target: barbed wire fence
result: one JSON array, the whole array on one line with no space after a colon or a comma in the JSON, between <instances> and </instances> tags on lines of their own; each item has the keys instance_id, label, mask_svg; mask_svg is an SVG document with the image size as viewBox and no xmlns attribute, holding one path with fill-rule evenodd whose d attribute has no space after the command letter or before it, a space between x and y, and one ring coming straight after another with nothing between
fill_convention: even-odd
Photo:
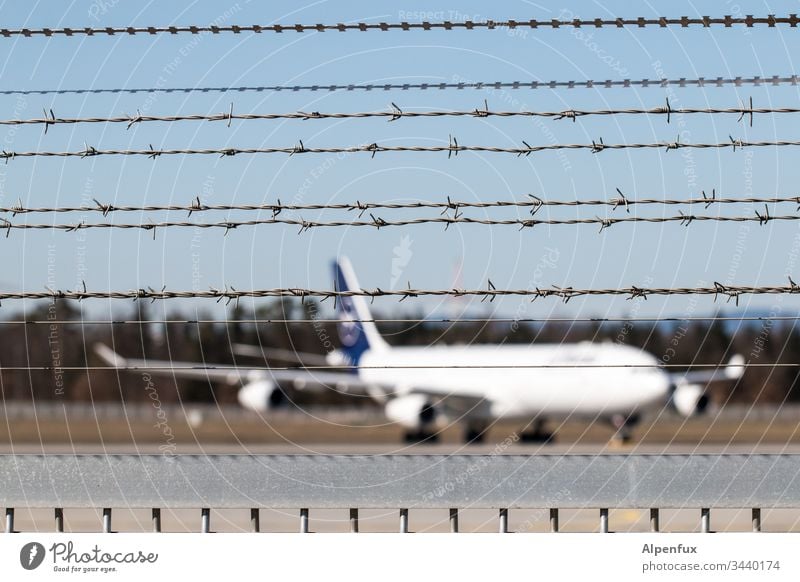
<instances>
[{"instance_id":1,"label":"barbed wire fence","mask_svg":"<svg viewBox=\"0 0 800 582\"><path fill-rule=\"evenodd\" d=\"M162 149L154 148L133 150L129 149L100 149L86 144L83 150L63 151L0 151L0 159L6 163L17 158L55 157L60 158L85 158L101 156L141 156L153 159L163 156L188 155L216 155L222 158L245 154L285 154L291 156L305 154L343 154L366 153L374 158L378 153L447 153L449 158L463 152L499 153L525 157L538 152L566 150L585 150L597 155L605 150L660 149L667 151L686 149L731 149L735 151L750 147L800 147L800 141L788 140L750 141L731 137L725 142L707 143L681 142L679 137L674 141L631 143L605 143L603 138L587 143L566 143L531 145L523 141L523 145L518 147L507 147L483 145L460 145L457 139L450 135L448 145L436 146L408 145L380 145L375 142L361 145L326 147L306 147L302 141L291 147L265 147L257 148L235 147L196 149L192 148L178 149Z\"/></svg>"},{"instance_id":2,"label":"barbed wire fence","mask_svg":"<svg viewBox=\"0 0 800 582\"><path fill-rule=\"evenodd\" d=\"M404 227L427 224L454 225L514 226L522 230L538 226L595 225L599 232L619 223L675 223L686 226L702 222L758 223L761 227L775 221L797 221L800 214L772 214L768 206L788 203L800 205L800 196L717 197L715 190L696 198L636 198L617 189L618 196L607 199L549 200L532 194L519 201L446 201L394 203L372 201L331 204L234 204L205 204L198 197L189 204L117 205L94 200L95 206L24 206L21 200L17 205L0 207L0 227L8 238L15 230L77 231L87 229L133 229L154 231L181 227L229 230L266 225L299 226L298 233L324 227ZM229 303L245 298L312 298L336 301L344 297L393 298L400 301L420 297L473 297L488 301L512 295L532 300L554 297L566 302L577 297L611 296L645 300L651 296L705 295L737 304L742 295L783 295L800 293L800 288L789 276L787 285L736 286L715 282L713 286L589 288L567 286L547 288L499 289L489 280L486 289L427 289L423 288L350 290L297 288L236 289L230 286L188 291L146 288L131 290L61 290L0 292L0 301L117 299L122 300L212 299ZM350 111L238 112L232 103L228 112L166 115L130 114L115 116L59 117L49 108L38 118L0 119L0 126L42 126L45 134L56 125L121 124L130 129L144 123L221 122L230 127L233 121L379 119L394 122L407 118L538 118L576 122L583 117L660 116L669 124L676 115L732 115L752 126L755 117L800 114L800 107L755 107L752 98L735 107L673 107L668 100L658 107L544 110L523 109L514 111L490 109L488 100L475 109L447 110L420 110L391 103L391 108L377 111ZM0 28L0 38L147 35L399 31L470 31L525 28L532 29L712 27L798 27L797 15L782 16L660 17L482 21L404 22L356 22L329 24L48 28ZM103 156L143 156L154 160L163 156L231 156L251 154L329 154L446 153L452 158L463 152L512 154L522 158L543 151L583 150L598 154L606 150L653 149L667 152L684 149L741 149L753 147L797 147L800 141L790 140L760 141L735 138L720 142L659 141L635 143L606 143L601 137L588 143L557 143L515 146L463 145L451 134L446 145L379 145L376 141L352 146L308 147L301 141L290 147L161 148L133 149L105 149L86 144L83 150L0 151L0 157L6 164L18 158L83 158ZM761 86L798 85L797 74L767 77L726 76L687 78L545 81L534 80L482 82L460 81L405 83L349 83L223 87L60 89L1 89L0 94L49 94L352 91L506 89L542 89ZM192 214L218 211L264 212L272 215L268 218L205 221L185 220L161 220L146 222L19 222L17 217L31 214L99 213L105 218L115 213L179 212ZM668 216L629 216L630 210L638 206L703 205L706 210L715 205L765 205L747 215L730 216L679 212ZM542 208L599 206L627 212L624 216L554 218L536 216ZM358 219L310 220L278 216L283 212L357 211ZM464 209L526 209L532 218L465 217ZM651 321L771 321L776 318L716 315L705 318L655 318ZM507 321L623 322L649 319L635 318L514 318ZM84 320L95 324L200 323L199 319L147 320L123 319L119 320ZM441 215L395 219L377 215L385 211L440 210ZM257 318L203 321L308 323L341 320ZM442 319L442 323L505 321L501 318ZM54 321L11 319L0 324L34 324ZM355 318L351 321L396 322L423 320ZM62 324L75 324L73 320L55 320ZM786 315L785 321L800 320Z\"/></svg>"},{"instance_id":3,"label":"barbed wire fence","mask_svg":"<svg viewBox=\"0 0 800 582\"><path fill-rule=\"evenodd\" d=\"M402 110L395 102L390 110L382 111L338 112L303 111L283 113L235 113L233 103L228 112L215 114L147 115L142 114L118 116L62 118L55 115L52 109L44 111L42 118L16 119L0 119L0 125L16 126L29 125L43 125L46 133L49 126L85 124L125 124L127 130L140 123L161 122L206 121L210 122L223 121L229 126L233 120L251 121L256 120L327 120L380 118L392 122L405 118L465 117L469 118L512 117L537 117L576 122L578 118L596 116L645 115L664 116L669 124L673 115L706 114L734 114L739 116L739 122L747 117L752 127L754 114L790 114L800 112L800 107L753 107L752 97L748 105L724 108L673 108L667 99L664 106L649 108L605 109L572 109L556 111L515 110L509 111L489 109L488 100L484 101L483 107L470 110L441 110L419 111Z\"/></svg>"}]
</instances>

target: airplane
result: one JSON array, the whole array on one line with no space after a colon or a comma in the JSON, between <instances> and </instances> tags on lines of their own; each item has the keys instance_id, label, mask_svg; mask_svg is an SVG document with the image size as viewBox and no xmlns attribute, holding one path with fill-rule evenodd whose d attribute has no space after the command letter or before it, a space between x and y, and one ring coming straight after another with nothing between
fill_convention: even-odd
<instances>
[{"instance_id":1,"label":"airplane","mask_svg":"<svg viewBox=\"0 0 800 582\"><path fill-rule=\"evenodd\" d=\"M288 384L299 390L328 390L370 397L384 406L386 418L404 427L406 442L435 442L439 427L455 422L464 426L465 443L480 442L488 427L498 419L517 421L530 428L520 434L522 440L545 442L553 437L544 430L545 420L581 417L608 422L616 429L614 440L627 443L643 411L669 404L684 417L702 412L706 404L705 389L710 382L738 380L744 371L744 359L737 354L724 366L717 369L670 373L655 356L637 348L615 343L580 342L567 344L390 346L380 335L363 296L341 296L337 299L338 333L341 347L325 356L308 355L315 366L292 369L246 368L216 369L212 366L181 362L126 359L99 343L95 351L112 367L131 369L146 369L151 373L239 384L238 401L243 407L264 413L281 405L287 399L283 387ZM338 291L360 290L351 263L344 257L333 263ZM238 351L263 356L261 347L239 346Z\"/></svg>"}]
</instances>

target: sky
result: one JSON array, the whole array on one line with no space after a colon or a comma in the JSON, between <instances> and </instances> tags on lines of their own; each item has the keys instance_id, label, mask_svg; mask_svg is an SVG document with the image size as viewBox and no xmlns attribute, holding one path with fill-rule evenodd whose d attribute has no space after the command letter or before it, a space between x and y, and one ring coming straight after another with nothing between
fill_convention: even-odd
<instances>
[{"instance_id":1,"label":"sky","mask_svg":"<svg viewBox=\"0 0 800 582\"><path fill-rule=\"evenodd\" d=\"M317 229L298 234L296 226L270 225L232 231L184 229L148 231L15 231L0 242L0 288L8 290L157 288L197 290L228 285L238 289L288 287L332 288L331 259L347 254L365 288L485 288L489 278L497 289L572 286L578 288L711 286L715 280L729 285L785 285L790 274L800 282L800 223L710 223L618 224L599 233L596 225L539 227L519 231L516 227L471 225ZM0 91L49 89L150 88L278 85L671 78L792 75L800 42L798 29L779 28L635 28L251 34L0 38ZM618 187L629 198L691 198L712 190L723 196L795 196L800 169L795 148L753 148L742 150L647 150L542 152L526 157L489 153L396 153L340 155L278 155L59 158L17 158L0 167L0 206L94 204L189 204L196 196L206 203L338 203L364 201L523 200L530 194L549 200L613 198ZM734 115L686 116L666 120L661 116L588 117L573 121L483 118L308 120L210 122L54 126L0 126L0 148L7 151L109 149L263 147L380 145L446 145L451 135L461 144L512 147L528 144L655 141L726 142L730 137L753 140L798 139L797 115L756 115L752 127ZM406 111L489 108L511 111L659 107L669 98L672 107L735 107L752 97L755 106L798 107L798 87L764 85L755 87L572 89L136 93L90 94L0 94L0 119L31 118L51 109L58 117L221 113L318 111L335 112L387 110L393 102ZM201 1L176 3L121 0L4 2L0 0L0 27L121 26L462 20L789 14L798 9L795 2L736 3L581 1L546 6L531 2L301 2ZM792 315L798 298L742 297L738 307L710 297L634 300L602 298L569 301L508 298L489 303L437 299L375 300L382 313L438 315L457 313L526 317L569 316L680 316L761 311ZM542 209L538 218L616 217L625 211L599 207ZM157 307L224 314L225 305L187 300ZM110 215L110 221L141 222L186 218L185 213L134 215ZM464 210L465 216L508 218L529 216L525 210ZM307 211L281 215L309 220L353 218L354 214ZM757 208L744 205L691 211L752 216ZM109 314L112 303L98 300L82 304L88 314ZM437 210L379 213L385 219L438 215ZM270 212L207 215L217 219L270 218ZM676 207L633 209L651 215L675 215ZM784 203L770 214L793 214L797 206ZM3 311L24 307L19 301L3 303ZM31 222L53 221L52 214L27 218Z\"/></svg>"}]
</instances>

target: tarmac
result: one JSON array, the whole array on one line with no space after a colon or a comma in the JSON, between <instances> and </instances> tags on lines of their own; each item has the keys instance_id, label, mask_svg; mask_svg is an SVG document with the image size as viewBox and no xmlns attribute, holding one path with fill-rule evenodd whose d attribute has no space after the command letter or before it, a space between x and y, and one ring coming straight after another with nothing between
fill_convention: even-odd
<instances>
[{"instance_id":1,"label":"tarmac","mask_svg":"<svg viewBox=\"0 0 800 582\"><path fill-rule=\"evenodd\" d=\"M750 454L773 453L800 454L800 437L795 414L743 416L721 415L688 420L672 417L646 420L634 433L634 442L623 446L611 442L612 430L602 424L576 420L559 424L554 444L515 442L509 446L497 446L519 429L502 423L492 427L483 444L463 444L456 428L445 429L438 444L403 444L399 427L384 423L359 423L310 422L303 416L248 420L244 424L221 418L208 418L199 423L174 416L170 454L352 454L375 455L406 454L491 454L559 455L580 454ZM7 414L4 427L0 422L0 454L82 453L87 454L164 454L164 433L154 433L149 419L120 420L99 418L77 419L11 419ZM508 527L511 532L549 532L549 508L509 510ZM500 528L497 510L459 508L459 532L496 532ZM650 529L649 510L612 509L609 513L610 532L646 532ZM359 532L395 532L399 530L398 508L359 511ZM349 510L309 510L309 526L311 532L350 532ZM414 510L409 510L409 529L413 532L450 532L449 510ZM300 508L260 511L261 532L297 532L300 527ZM660 511L660 531L700 532L700 508ZM597 532L600 527L599 510L561 510L559 514L560 532ZM15 530L24 532L54 531L53 509L15 509ZM153 531L150 511L113 508L112 525L113 531L138 532ZM751 508L736 510L711 510L712 531L752 531ZM250 510L211 510L211 530L219 532L250 532ZM64 508L64 525L67 532L99 532L102 524L101 509L93 510ZM800 508L762 511L762 531L800 532ZM200 531L200 508L174 511L162 510L162 531L175 532Z\"/></svg>"}]
</instances>

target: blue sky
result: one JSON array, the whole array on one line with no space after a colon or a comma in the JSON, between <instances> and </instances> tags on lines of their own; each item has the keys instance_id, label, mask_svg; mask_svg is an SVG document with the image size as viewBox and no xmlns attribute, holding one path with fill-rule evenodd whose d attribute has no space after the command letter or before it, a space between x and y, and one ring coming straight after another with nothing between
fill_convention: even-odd
<instances>
[{"instance_id":1,"label":"blue sky","mask_svg":"<svg viewBox=\"0 0 800 582\"><path fill-rule=\"evenodd\" d=\"M427 225L404 229L322 229L298 235L295 227L267 226L230 232L181 230L156 233L133 231L17 231L2 241L0 286L9 290L53 288L128 289L149 286L175 289L295 287L331 288L330 260L337 254L350 255L364 287L451 288L458 265L463 265L459 286L484 288L489 277L497 288L567 285L587 287L710 285L714 280L730 284L784 284L789 271L800 282L800 223L769 224L617 225L598 235L596 226L539 228L518 232L515 227L456 226L448 229ZM31 89L464 81L565 80L793 74L800 41L797 28L563 29L434 32L181 35L0 39L0 89ZM116 204L188 203L198 195L207 203L412 201L521 199L530 193L548 199L611 198L619 187L630 197L690 197L713 188L727 196L798 195L798 150L764 148L733 152L726 150L636 151L541 153L525 158L496 154L404 154L360 155L195 157L56 159L17 159L0 167L0 205L76 205L96 199ZM668 123L660 116L582 118L577 122L494 118L315 121L269 121L201 123L77 126L0 128L0 142L5 150L81 150L85 143L99 148L208 147L334 146L370 143L442 145L454 134L460 143L515 147L522 143L663 141L682 133L684 141L721 142L732 136L755 140L799 139L795 116L757 116L752 129L732 116L687 116ZM393 101L405 110L474 109L488 99L489 108L515 110L660 106L669 97L673 107L733 107L752 97L756 106L798 106L797 86L747 88L512 90L51 95L0 95L0 118L35 117L51 107L58 116L199 113L237 112L356 111L387 109ZM773 14L797 12L796 2L751 3L746 10L734 2L690 3L571 2L557 8L513 0L488 8L485 2L188 2L14 2L0 1L2 27L110 26L225 23L229 24L466 19ZM528 316L704 314L721 307L709 298L683 298L633 302L617 299L522 302L514 298L468 307L469 312ZM448 313L451 301L380 302L383 312ZM740 309L793 311L795 299L742 298ZM751 206L707 210L729 214L754 214ZM168 216L117 215L119 221L159 220ZM212 303L185 302L182 309L224 309ZM541 216L573 218L578 210L557 209ZM581 209L580 216L611 215L611 209ZM102 315L109 306L100 300L83 308ZM305 219L341 217L304 212ZM669 209L649 209L649 214L675 214ZM412 213L383 213L384 217L411 217ZM792 204L771 213L794 213ZM218 218L243 218L235 212Z\"/></svg>"}]
</instances>

